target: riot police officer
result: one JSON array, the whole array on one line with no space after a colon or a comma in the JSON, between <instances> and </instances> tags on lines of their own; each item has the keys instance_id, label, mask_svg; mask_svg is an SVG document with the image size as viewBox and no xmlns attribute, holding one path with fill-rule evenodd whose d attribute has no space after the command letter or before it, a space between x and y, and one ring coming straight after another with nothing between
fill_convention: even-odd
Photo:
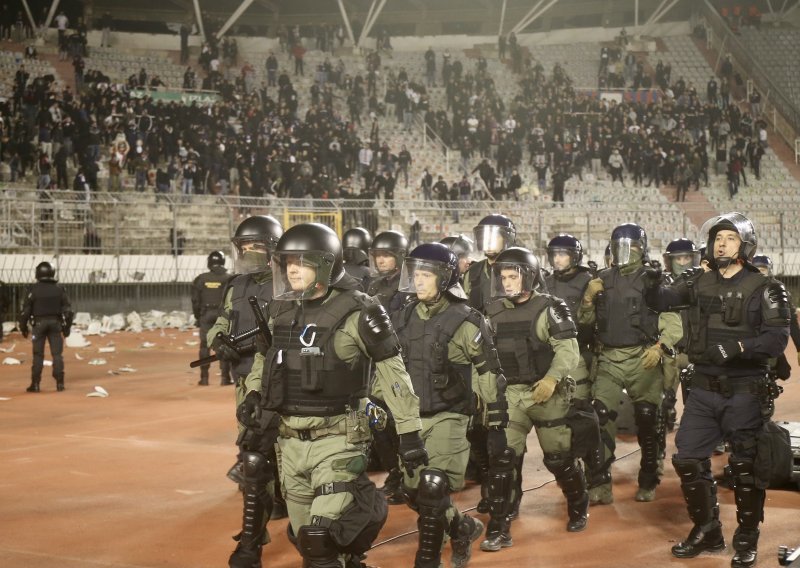
<instances>
[{"instance_id":1,"label":"riot police officer","mask_svg":"<svg viewBox=\"0 0 800 568\"><path fill-rule=\"evenodd\" d=\"M53 376L56 381L57 392L65 389L64 379L65 372L63 356L63 341L62 336L67 337L70 331L73 315L70 302L64 287L58 283L53 266L48 262L41 262L36 266L35 273L36 283L31 286L24 301L18 325L23 337L27 338L29 333L29 323L32 319L32 328L33 358L31 372L31 385L27 388L27 392L40 392L40 383L44 360L45 343L48 342L53 360Z\"/></svg>"},{"instance_id":2,"label":"riot police officer","mask_svg":"<svg viewBox=\"0 0 800 568\"><path fill-rule=\"evenodd\" d=\"M603 430L605 464L597 471L591 471L590 502L606 504L613 502L610 467L614 457L617 413L624 387L633 402L638 441L642 450L636 501L653 501L660 478L659 463L661 456L660 408L663 392L662 355L674 353L674 346L682 336L680 316L670 313L658 314L647 307L644 301L646 262L649 261L647 237L645 230L635 224L627 223L614 228L611 237L612 268L602 271L588 285L579 310L579 324L597 323L597 339L601 345L593 387L593 403Z\"/></svg>"},{"instance_id":3,"label":"riot police officer","mask_svg":"<svg viewBox=\"0 0 800 568\"><path fill-rule=\"evenodd\" d=\"M472 256L474 249L474 243L468 236L460 235L453 235L442 238L439 242L447 246L458 256L458 270L460 275L460 279L463 287L463 279L473 261Z\"/></svg>"},{"instance_id":4,"label":"riot police officer","mask_svg":"<svg viewBox=\"0 0 800 568\"><path fill-rule=\"evenodd\" d=\"M491 214L483 218L473 230L477 249L485 255L485 259L474 263L470 266L464 278L464 290L468 297L468 304L482 313L485 305L490 301L490 269L497 255L508 247L514 246L516 239L516 229L514 223L507 216L500 214Z\"/></svg>"},{"instance_id":5,"label":"riot police officer","mask_svg":"<svg viewBox=\"0 0 800 568\"><path fill-rule=\"evenodd\" d=\"M197 276L192 283L192 293L191 297L193 314L198 325L200 340L199 358L206 358L209 354L208 333L218 317L219 309L223 299L223 292L232 275L228 274L225 266L225 254L220 251L213 251L208 255L207 262L208 271ZM220 364L222 374L221 385L232 384L232 380L230 376L230 364L229 360L221 359ZM203 365L201 369L201 377L198 385L208 386L209 365Z\"/></svg>"},{"instance_id":6,"label":"riot police officer","mask_svg":"<svg viewBox=\"0 0 800 568\"><path fill-rule=\"evenodd\" d=\"M358 227L347 230L343 235L342 240L343 250L344 268L348 275L353 277L360 282L362 286L362 290L366 290L369 283L370 275L368 252L372 242L372 237L368 230L361 227Z\"/></svg>"},{"instance_id":7,"label":"riot police officer","mask_svg":"<svg viewBox=\"0 0 800 568\"><path fill-rule=\"evenodd\" d=\"M255 338L233 348L218 338L216 334L237 334L256 327L256 320L248 300L252 296L257 297L259 305L264 306L271 300L273 289L270 255L283 232L280 223L272 217L259 215L247 218L239 224L231 241L233 250L235 275L228 282L223 292L224 299L217 320L208 332L207 339L219 359L229 362L236 387L235 397L237 409L244 398L246 390L244 380L252 366L255 354ZM246 484L241 456L249 447L260 444L263 437L253 427L247 428L240 422L237 443L240 450L238 460L229 470L228 477L245 488L245 500L247 496ZM285 504L282 499L279 487L269 481L267 486L268 496L275 504L270 503L273 518L286 517ZM277 435L277 418L269 419L265 417L261 428L269 431L274 439ZM277 461L273 458L268 461L273 470L269 478L276 480ZM247 551L243 547L239 554L245 558L236 566L247 566ZM272 444L264 444L269 448Z\"/></svg>"},{"instance_id":8,"label":"riot police officer","mask_svg":"<svg viewBox=\"0 0 800 568\"><path fill-rule=\"evenodd\" d=\"M469 451L466 435L474 404L472 391L479 392L487 408L486 422L489 429L488 437L491 455L500 455L506 451L505 428L508 418L504 393L505 383L491 339L488 323L480 313L467 305L466 297L458 280L457 258L454 252L441 243L426 243L415 248L405 259L401 274L400 290L415 294L415 299L391 317L402 348L403 360L420 401L423 437L430 461L427 467L405 477L404 488L410 506L418 512L419 543L414 568L438 568L446 535L450 537L453 551L451 565L457 568L465 567L471 556L471 543L483 533L482 522L459 512L450 499L450 493L463 488Z\"/></svg>"},{"instance_id":9,"label":"riot police officer","mask_svg":"<svg viewBox=\"0 0 800 568\"><path fill-rule=\"evenodd\" d=\"M756 435L771 414L772 398L766 376L769 358L783 354L788 341L790 313L788 295L781 284L762 275L751 263L758 242L752 221L740 213L732 212L712 218L704 225L711 271L695 273L669 287L661 285L658 274L649 274L647 300L653 309L689 308L688 357L694 367L690 382L691 393L686 402L680 427L675 440L677 452L673 457L673 465L681 480L681 486L693 526L686 539L672 547L672 554L680 559L694 557L705 551L718 551L725 548L716 493L716 484L711 472L710 454L721 438L731 444L729 464L733 479L738 525L733 537L734 555L730 565L735 568L753 566L757 558L757 546L767 483L758 458Z\"/></svg>"},{"instance_id":10,"label":"riot police officer","mask_svg":"<svg viewBox=\"0 0 800 568\"><path fill-rule=\"evenodd\" d=\"M583 257L583 246L580 240L570 234L560 234L549 241L547 248L547 256L552 272L544 278L548 293L564 301L572 314L577 314L581 300L592 277L591 269L581 265ZM581 357L571 375L576 384L575 398L586 400L590 398L591 385L589 375L592 359L593 328L582 324L578 329L577 341L580 349Z\"/></svg>"},{"instance_id":11,"label":"riot police officer","mask_svg":"<svg viewBox=\"0 0 800 568\"><path fill-rule=\"evenodd\" d=\"M323 224L299 224L285 231L273 253L274 298L269 307L269 321L273 337L272 344L256 355L253 367L245 382L247 393L238 413L245 421L257 421L262 412L274 412L280 417L280 473L289 510L290 526L306 568L358 567L360 555L370 548L386 517L386 505L365 473L372 412L367 406L369 361L376 369L373 394L382 397L394 415L400 437L400 458L406 470L415 471L428 461L420 434L419 403L400 357L398 340L385 309L375 300L358 291L358 283L343 270L341 243L335 233ZM245 470L265 471L259 464L266 456L254 451L245 455Z\"/></svg>"},{"instance_id":12,"label":"riot police officer","mask_svg":"<svg viewBox=\"0 0 800 568\"><path fill-rule=\"evenodd\" d=\"M685 335L689 325L683 312L682 317L684 336L675 346L676 353L674 357L663 357L664 379L664 397L662 403L662 409L664 424L663 436L674 429L677 419L676 405L677 401L677 389L679 382L680 370L687 367L688 359L685 354ZM688 270L699 267L701 254L694 243L689 238L678 238L668 244L663 255L664 283L669 284L674 282ZM665 437L662 441L662 447L666 447Z\"/></svg>"},{"instance_id":13,"label":"riot police officer","mask_svg":"<svg viewBox=\"0 0 800 568\"><path fill-rule=\"evenodd\" d=\"M402 307L405 301L406 294L398 293L398 286L401 267L408 250L408 240L402 233L392 230L380 233L375 237L369 250L370 267L372 275L367 288L368 294L376 297L390 314Z\"/></svg>"},{"instance_id":14,"label":"riot police officer","mask_svg":"<svg viewBox=\"0 0 800 568\"><path fill-rule=\"evenodd\" d=\"M508 383L506 394L509 410L509 422L506 432L510 452L493 462L490 470L489 495L491 506L491 517L481 549L485 551L496 551L512 545L508 516L521 488L521 468L514 472L514 461L521 459L525 452L527 435L534 427L544 455L544 465L554 475L566 498L569 518L567 531L576 532L586 529L589 501L584 473L572 451L572 432L567 419L575 383L569 376L580 360L576 325L565 302L557 297L537 293L541 273L538 259L528 249L512 247L500 252L492 266L492 301L485 307L494 331L500 362Z\"/></svg>"}]
</instances>

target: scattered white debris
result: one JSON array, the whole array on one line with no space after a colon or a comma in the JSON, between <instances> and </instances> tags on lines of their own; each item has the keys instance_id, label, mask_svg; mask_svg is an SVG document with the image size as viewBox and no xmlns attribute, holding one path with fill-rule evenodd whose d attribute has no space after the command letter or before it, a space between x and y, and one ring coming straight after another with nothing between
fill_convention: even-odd
<instances>
[{"instance_id":1,"label":"scattered white debris","mask_svg":"<svg viewBox=\"0 0 800 568\"><path fill-rule=\"evenodd\" d=\"M141 332L143 328L142 319L138 313L134 311L130 313L126 316L126 320L128 325L128 330L134 332Z\"/></svg>"},{"instance_id":2,"label":"scattered white debris","mask_svg":"<svg viewBox=\"0 0 800 568\"><path fill-rule=\"evenodd\" d=\"M195 346L199 345L199 341L189 340L188 340L184 343L188 346Z\"/></svg>"},{"instance_id":3,"label":"scattered white debris","mask_svg":"<svg viewBox=\"0 0 800 568\"><path fill-rule=\"evenodd\" d=\"M5 357L2 362L2 364L7 365L21 365L21 361L18 359L11 357Z\"/></svg>"},{"instance_id":4,"label":"scattered white debris","mask_svg":"<svg viewBox=\"0 0 800 568\"><path fill-rule=\"evenodd\" d=\"M12 344L11 345L11 346L7 348L4 348L0 347L0 352L5 353L13 353L16 346L16 342Z\"/></svg>"},{"instance_id":5,"label":"scattered white debris","mask_svg":"<svg viewBox=\"0 0 800 568\"><path fill-rule=\"evenodd\" d=\"M67 347L74 348L80 348L89 346L92 343L86 340L83 333L75 329L74 324L72 330L70 334L66 339L66 343Z\"/></svg>"},{"instance_id":6,"label":"scattered white debris","mask_svg":"<svg viewBox=\"0 0 800 568\"><path fill-rule=\"evenodd\" d=\"M44 360L43 363L44 366L47 367L52 367L53 363L51 360Z\"/></svg>"},{"instance_id":7,"label":"scattered white debris","mask_svg":"<svg viewBox=\"0 0 800 568\"><path fill-rule=\"evenodd\" d=\"M142 343L140 347L143 348L151 348L156 346L156 344L151 342L149 342L145 341L147 342Z\"/></svg>"},{"instance_id":8,"label":"scattered white debris","mask_svg":"<svg viewBox=\"0 0 800 568\"><path fill-rule=\"evenodd\" d=\"M75 355L76 359L79 360L84 360L84 359L80 354L76 352Z\"/></svg>"},{"instance_id":9,"label":"scattered white debris","mask_svg":"<svg viewBox=\"0 0 800 568\"><path fill-rule=\"evenodd\" d=\"M195 337L199 337L199 332L197 331L195 331L191 334Z\"/></svg>"},{"instance_id":10,"label":"scattered white debris","mask_svg":"<svg viewBox=\"0 0 800 568\"><path fill-rule=\"evenodd\" d=\"M113 370L108 370L107 373L109 375L115 376L121 374L117 371Z\"/></svg>"},{"instance_id":11,"label":"scattered white debris","mask_svg":"<svg viewBox=\"0 0 800 568\"><path fill-rule=\"evenodd\" d=\"M102 347L98 349L99 354L100 353L112 353L116 351L115 347L114 346L111 346L107 347Z\"/></svg>"},{"instance_id":12,"label":"scattered white debris","mask_svg":"<svg viewBox=\"0 0 800 568\"><path fill-rule=\"evenodd\" d=\"M97 358L90 360L88 364L91 365L103 365L107 364L107 360L100 358Z\"/></svg>"},{"instance_id":13,"label":"scattered white debris","mask_svg":"<svg viewBox=\"0 0 800 568\"><path fill-rule=\"evenodd\" d=\"M92 320L85 331L84 330L84 335L100 335L102 332L102 323L97 320Z\"/></svg>"},{"instance_id":14,"label":"scattered white debris","mask_svg":"<svg viewBox=\"0 0 800 568\"><path fill-rule=\"evenodd\" d=\"M0 397L0 401L8 401L12 399L9 397Z\"/></svg>"},{"instance_id":15,"label":"scattered white debris","mask_svg":"<svg viewBox=\"0 0 800 568\"><path fill-rule=\"evenodd\" d=\"M104 398L109 396L109 393L101 386L95 386L93 391L87 394L86 396L89 397L99 397Z\"/></svg>"},{"instance_id":16,"label":"scattered white debris","mask_svg":"<svg viewBox=\"0 0 800 568\"><path fill-rule=\"evenodd\" d=\"M88 327L92 321L91 316L89 312L77 312L74 316L73 325L80 327Z\"/></svg>"},{"instance_id":17,"label":"scattered white debris","mask_svg":"<svg viewBox=\"0 0 800 568\"><path fill-rule=\"evenodd\" d=\"M194 490L186 490L176 489L175 491L180 494L188 496L191 496L204 493L202 492L204 491Z\"/></svg>"},{"instance_id":18,"label":"scattered white debris","mask_svg":"<svg viewBox=\"0 0 800 568\"><path fill-rule=\"evenodd\" d=\"M131 367L126 365L126 366L119 368L118 371L121 372L130 373L137 372L137 369Z\"/></svg>"},{"instance_id":19,"label":"scattered white debris","mask_svg":"<svg viewBox=\"0 0 800 568\"><path fill-rule=\"evenodd\" d=\"M15 330L17 326L17 323L12 321L6 321L1 323L3 332L4 335L10 334L13 330Z\"/></svg>"}]
</instances>

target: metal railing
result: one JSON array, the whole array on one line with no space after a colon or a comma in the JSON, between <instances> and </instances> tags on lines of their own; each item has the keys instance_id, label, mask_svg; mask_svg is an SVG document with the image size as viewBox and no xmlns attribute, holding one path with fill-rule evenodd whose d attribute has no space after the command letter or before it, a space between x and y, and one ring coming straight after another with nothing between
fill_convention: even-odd
<instances>
[{"instance_id":1,"label":"metal railing","mask_svg":"<svg viewBox=\"0 0 800 568\"><path fill-rule=\"evenodd\" d=\"M433 146L434 150L437 150L443 154L445 162L445 173L450 174L451 149L442 139L434 129L430 125L426 124L424 119L418 114L415 117L415 125L420 128L422 135L422 140L423 146L427 147L429 143Z\"/></svg>"},{"instance_id":2,"label":"metal railing","mask_svg":"<svg viewBox=\"0 0 800 568\"><path fill-rule=\"evenodd\" d=\"M707 27L711 30L710 35L707 31L707 44L719 51L717 67L725 49L729 51L736 66L741 70L743 75L751 78L756 84L761 92L768 95L762 98L762 104L763 114L772 121L773 128L786 142L790 147L794 147L796 139L800 136L800 111L794 103L776 86L762 66L755 59L735 34L733 33L709 0L704 0L702 5ZM796 56L796 54L787 54L787 56Z\"/></svg>"}]
</instances>

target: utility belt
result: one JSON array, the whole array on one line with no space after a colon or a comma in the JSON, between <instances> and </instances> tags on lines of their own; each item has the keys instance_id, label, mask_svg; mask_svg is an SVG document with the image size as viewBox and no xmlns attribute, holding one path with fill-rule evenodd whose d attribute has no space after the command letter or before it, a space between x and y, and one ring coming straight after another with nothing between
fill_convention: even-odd
<instances>
[{"instance_id":1,"label":"utility belt","mask_svg":"<svg viewBox=\"0 0 800 568\"><path fill-rule=\"evenodd\" d=\"M33 316L33 324L34 326L40 323L47 322L58 322L60 323L62 319L62 315L41 315L37 316Z\"/></svg>"},{"instance_id":2,"label":"utility belt","mask_svg":"<svg viewBox=\"0 0 800 568\"><path fill-rule=\"evenodd\" d=\"M763 391L764 378L741 377L743 378L723 376L712 376L694 372L690 378L690 384L692 389L700 389L721 394L727 398L737 394L746 394L760 395Z\"/></svg>"},{"instance_id":3,"label":"utility belt","mask_svg":"<svg viewBox=\"0 0 800 568\"><path fill-rule=\"evenodd\" d=\"M327 427L308 429L294 429L281 422L279 425L278 430L281 437L296 438L305 441L313 441L323 437L334 435L342 435L346 434L348 430L346 420L342 419L334 425Z\"/></svg>"}]
</instances>

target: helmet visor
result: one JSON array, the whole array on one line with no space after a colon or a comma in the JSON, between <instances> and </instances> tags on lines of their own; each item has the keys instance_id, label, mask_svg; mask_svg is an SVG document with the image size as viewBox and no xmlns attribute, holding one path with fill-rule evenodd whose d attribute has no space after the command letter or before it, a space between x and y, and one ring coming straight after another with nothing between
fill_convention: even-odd
<instances>
[{"instance_id":1,"label":"helmet visor","mask_svg":"<svg viewBox=\"0 0 800 568\"><path fill-rule=\"evenodd\" d=\"M568 270L576 265L574 249L560 247L547 248L547 256L549 264L554 271L561 272Z\"/></svg>"},{"instance_id":2,"label":"helmet visor","mask_svg":"<svg viewBox=\"0 0 800 568\"><path fill-rule=\"evenodd\" d=\"M269 250L264 241L252 238L236 238L232 240L232 254L234 267L234 271L239 274L248 274L264 272L268 269L270 261Z\"/></svg>"},{"instance_id":3,"label":"helmet visor","mask_svg":"<svg viewBox=\"0 0 800 568\"><path fill-rule=\"evenodd\" d=\"M272 258L273 280L273 299L283 301L309 299L324 296L329 289L332 269L335 257L332 253L317 251L283 251L273 253Z\"/></svg>"},{"instance_id":4,"label":"helmet visor","mask_svg":"<svg viewBox=\"0 0 800 568\"><path fill-rule=\"evenodd\" d=\"M493 265L491 271L490 293L492 298L514 298L530 292L536 289L536 279L530 267L512 263L502 263L498 262Z\"/></svg>"},{"instance_id":5,"label":"helmet visor","mask_svg":"<svg viewBox=\"0 0 800 568\"><path fill-rule=\"evenodd\" d=\"M637 263L643 259L643 245L641 241L627 238L612 240L611 247L611 251L612 263L617 266L624 266Z\"/></svg>"},{"instance_id":6,"label":"helmet visor","mask_svg":"<svg viewBox=\"0 0 800 568\"><path fill-rule=\"evenodd\" d=\"M440 262L422 259L406 257L401 270L398 291L414 294L421 300L430 301L435 300L439 293L445 290L451 278L452 269L445 266Z\"/></svg>"},{"instance_id":7,"label":"helmet visor","mask_svg":"<svg viewBox=\"0 0 800 568\"><path fill-rule=\"evenodd\" d=\"M370 271L373 276L385 276L393 274L400 268L403 261L403 255L396 251L389 249L378 248L380 249L370 249L369 254L369 259Z\"/></svg>"},{"instance_id":8,"label":"helmet visor","mask_svg":"<svg viewBox=\"0 0 800 568\"><path fill-rule=\"evenodd\" d=\"M475 241L478 251L483 252L487 257L492 258L513 244L510 228L502 226L492 225L480 225L474 228Z\"/></svg>"},{"instance_id":9,"label":"helmet visor","mask_svg":"<svg viewBox=\"0 0 800 568\"><path fill-rule=\"evenodd\" d=\"M664 255L665 259L665 266L668 272L672 273L674 276L678 276L690 268L696 268L700 266L700 251L683 251Z\"/></svg>"}]
</instances>

